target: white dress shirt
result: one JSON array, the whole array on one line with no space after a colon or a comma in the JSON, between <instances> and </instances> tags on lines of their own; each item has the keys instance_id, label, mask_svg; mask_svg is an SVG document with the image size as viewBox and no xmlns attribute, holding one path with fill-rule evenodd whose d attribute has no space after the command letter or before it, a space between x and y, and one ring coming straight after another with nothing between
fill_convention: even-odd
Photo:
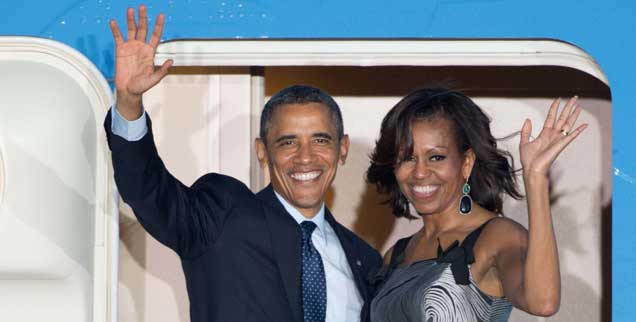
<instances>
[{"instance_id":1,"label":"white dress shirt","mask_svg":"<svg viewBox=\"0 0 636 322\"><path fill-rule=\"evenodd\" d=\"M363 305L363 301L355 284L353 275L345 254L339 240L332 227L325 219L324 202L316 215L310 219L303 216L297 209L292 206L281 196L275 190L275 195L298 224L304 221L311 221L315 223L317 227L312 234L311 238L314 246L321 256L325 272L327 292L327 300L326 317L325 322L356 322L360 320L360 313Z\"/></svg>"},{"instance_id":2,"label":"white dress shirt","mask_svg":"<svg viewBox=\"0 0 636 322\"><path fill-rule=\"evenodd\" d=\"M121 137L128 141L138 141L146 134L148 130L146 122L146 113L142 110L141 116L137 120L131 121L126 120L118 111L114 105L111 109L111 129L112 133Z\"/></svg>"},{"instance_id":3,"label":"white dress shirt","mask_svg":"<svg viewBox=\"0 0 636 322\"><path fill-rule=\"evenodd\" d=\"M306 220L314 222L317 227L312 234L312 242L322 258L325 273L327 292L326 322L359 322L363 301L354 281L354 277L340 242L332 227L325 219L324 202L317 214L311 219L306 218L295 208L288 203L285 199L275 192L276 196L290 215L299 224ZM144 111L139 119L132 121L125 120L113 105L111 116L112 118L111 127L112 133L130 141L138 141L147 133L146 116Z\"/></svg>"}]
</instances>

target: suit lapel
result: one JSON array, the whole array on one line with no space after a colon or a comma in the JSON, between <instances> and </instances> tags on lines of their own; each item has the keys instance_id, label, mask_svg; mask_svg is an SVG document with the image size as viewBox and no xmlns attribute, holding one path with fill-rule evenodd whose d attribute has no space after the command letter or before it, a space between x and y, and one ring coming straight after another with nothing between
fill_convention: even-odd
<instances>
[{"instance_id":1,"label":"suit lapel","mask_svg":"<svg viewBox=\"0 0 636 322\"><path fill-rule=\"evenodd\" d=\"M274 256L279 269L294 321L302 322L301 285L300 238L299 226L287 212L275 195L272 187L270 185L258 193L258 197L268 206L265 209L266 219L268 224L271 238Z\"/></svg>"},{"instance_id":2,"label":"suit lapel","mask_svg":"<svg viewBox=\"0 0 636 322\"><path fill-rule=\"evenodd\" d=\"M359 257L356 250L355 245L346 232L344 227L336 221L330 212L325 206L325 218L334 230L345 253L349 265L353 274L355 283L361 296L365 302L368 300L367 283L361 271L362 265L363 263Z\"/></svg>"}]
</instances>

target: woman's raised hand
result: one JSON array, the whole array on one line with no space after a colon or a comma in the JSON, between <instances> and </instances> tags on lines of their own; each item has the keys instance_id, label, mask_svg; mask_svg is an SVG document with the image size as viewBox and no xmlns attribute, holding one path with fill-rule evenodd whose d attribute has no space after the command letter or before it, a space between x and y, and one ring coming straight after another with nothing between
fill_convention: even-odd
<instances>
[{"instance_id":1,"label":"woman's raised hand","mask_svg":"<svg viewBox=\"0 0 636 322\"><path fill-rule=\"evenodd\" d=\"M568 101L557 119L557 114L561 99L555 99L552 103L544 124L543 128L538 136L534 140L530 141L530 135L532 131L532 125L530 120L526 119L521 130L520 153L521 162L523 167L524 176L536 174L547 175L549 168L558 156L587 126L587 124L580 125L574 129L578 117L581 111L581 107L577 103L577 97L575 96Z\"/></svg>"},{"instance_id":2,"label":"woman's raised hand","mask_svg":"<svg viewBox=\"0 0 636 322\"><path fill-rule=\"evenodd\" d=\"M110 27L115 41L115 85L117 93L117 107L122 116L130 120L138 118L141 114L141 95L158 83L167 73L173 61L168 59L157 69L154 64L156 49L160 42L165 18L163 14L158 14L150 39L146 42L148 27L147 10L144 5L140 5L138 12L138 26L135 21L134 8L127 8L127 37L126 42L115 20L110 20Z\"/></svg>"}]
</instances>

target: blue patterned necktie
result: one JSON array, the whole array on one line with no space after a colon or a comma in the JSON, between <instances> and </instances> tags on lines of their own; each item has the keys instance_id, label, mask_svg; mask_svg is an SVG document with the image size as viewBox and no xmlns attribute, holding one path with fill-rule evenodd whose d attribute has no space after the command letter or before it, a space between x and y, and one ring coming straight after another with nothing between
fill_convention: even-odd
<instances>
[{"instance_id":1,"label":"blue patterned necktie","mask_svg":"<svg viewBox=\"0 0 636 322\"><path fill-rule=\"evenodd\" d=\"M301 275L302 289L302 298L304 322L325 322L327 297L326 292L326 279L322 260L320 255L314 246L311 240L311 235L317 226L312 221L304 221L301 223L302 233L301 249L302 259L302 271Z\"/></svg>"}]
</instances>

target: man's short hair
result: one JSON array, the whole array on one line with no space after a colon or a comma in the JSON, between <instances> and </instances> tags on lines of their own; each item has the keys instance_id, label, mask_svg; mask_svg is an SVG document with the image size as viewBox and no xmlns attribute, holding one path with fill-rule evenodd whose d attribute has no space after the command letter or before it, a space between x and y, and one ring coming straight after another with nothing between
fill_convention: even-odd
<instances>
[{"instance_id":1,"label":"man's short hair","mask_svg":"<svg viewBox=\"0 0 636 322\"><path fill-rule=\"evenodd\" d=\"M324 91L318 88L306 85L293 85L282 90L271 97L265 105L262 111L260 122L260 138L266 143L267 134L271 126L271 120L276 108L284 105L293 104L316 103L320 103L328 107L332 122L336 129L339 141L344 135L342 115L338 105L330 95Z\"/></svg>"}]
</instances>

